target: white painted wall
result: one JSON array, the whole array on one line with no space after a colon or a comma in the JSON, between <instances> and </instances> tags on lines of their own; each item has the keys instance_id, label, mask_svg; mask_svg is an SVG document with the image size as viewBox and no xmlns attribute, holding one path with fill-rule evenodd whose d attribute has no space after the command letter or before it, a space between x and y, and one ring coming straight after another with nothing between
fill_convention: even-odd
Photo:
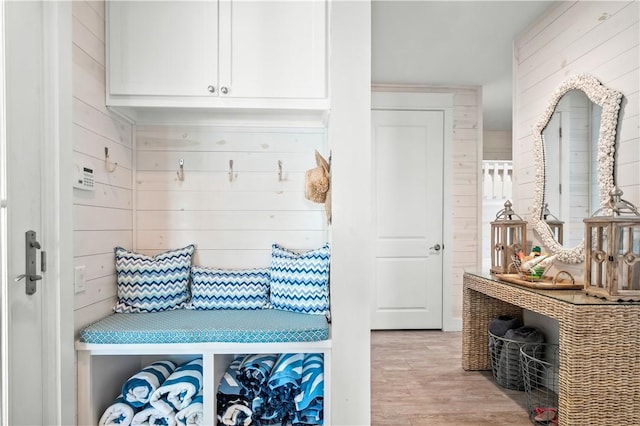
<instances>
[{"instance_id":1,"label":"white painted wall","mask_svg":"<svg viewBox=\"0 0 640 426\"><path fill-rule=\"evenodd\" d=\"M326 130L322 128L284 128L185 126L136 126L135 195L135 250L151 254L191 244L197 245L193 264L226 268L269 267L272 243L295 249L315 249L327 242L328 236L324 205L311 202L304 197L304 177L306 170L316 167L315 149L327 158ZM179 160L183 160L183 181L178 178ZM282 165L282 181L279 176L279 160ZM234 165L230 177L230 160Z\"/></svg>"},{"instance_id":2,"label":"white painted wall","mask_svg":"<svg viewBox=\"0 0 640 426\"><path fill-rule=\"evenodd\" d=\"M484 129L483 134L483 147L482 160L512 160L512 132L509 130L492 130Z\"/></svg>"},{"instance_id":3,"label":"white painted wall","mask_svg":"<svg viewBox=\"0 0 640 426\"><path fill-rule=\"evenodd\" d=\"M373 229L371 211L372 200L371 191L370 101L371 43L371 3L359 1L336 1L331 3L331 62L330 71L331 114L329 124L329 145L333 152L332 173L332 202L333 206L331 287L332 307L332 424L337 425L370 425L370 300L373 265Z\"/></svg>"},{"instance_id":4,"label":"white painted wall","mask_svg":"<svg viewBox=\"0 0 640 426\"><path fill-rule=\"evenodd\" d=\"M72 6L72 55L73 85L72 118L73 161L94 169L96 183L94 192L73 189L74 253L74 266L86 266L86 290L75 295L74 326L75 333L91 322L110 314L115 303L115 269L113 248L118 245L131 248L133 239L132 228L132 128L107 110L105 106L104 1L73 1ZM114 173L107 172L104 162L104 148L108 146L111 161L119 163Z\"/></svg>"}]
</instances>

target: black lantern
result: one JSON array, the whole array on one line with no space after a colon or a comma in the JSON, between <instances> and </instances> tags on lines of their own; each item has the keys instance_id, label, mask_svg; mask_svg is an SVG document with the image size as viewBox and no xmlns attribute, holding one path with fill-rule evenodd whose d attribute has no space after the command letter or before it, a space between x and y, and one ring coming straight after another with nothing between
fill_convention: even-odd
<instances>
[{"instance_id":1,"label":"black lantern","mask_svg":"<svg viewBox=\"0 0 640 426\"><path fill-rule=\"evenodd\" d=\"M508 199L504 205L504 209L500 210L496 215L495 220L490 223L491 227L491 273L502 274L509 272L509 266L513 261L513 256L523 249L526 235L526 222L512 210L512 204Z\"/></svg>"},{"instance_id":2,"label":"black lantern","mask_svg":"<svg viewBox=\"0 0 640 426\"><path fill-rule=\"evenodd\" d=\"M584 289L587 294L611 300L640 301L640 214L634 205L622 199L622 191L616 188L611 193L607 205L595 212L593 216L584 220L585 226L585 266Z\"/></svg>"}]
</instances>

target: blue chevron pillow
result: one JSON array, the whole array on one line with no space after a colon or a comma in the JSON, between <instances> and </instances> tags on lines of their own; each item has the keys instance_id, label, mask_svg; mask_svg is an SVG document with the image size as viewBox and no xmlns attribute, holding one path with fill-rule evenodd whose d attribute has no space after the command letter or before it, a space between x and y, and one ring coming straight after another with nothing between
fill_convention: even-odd
<instances>
[{"instance_id":1,"label":"blue chevron pillow","mask_svg":"<svg viewBox=\"0 0 640 426\"><path fill-rule=\"evenodd\" d=\"M270 301L273 308L288 311L311 314L328 314L329 308L329 291L328 287L330 254L329 245L327 244L320 248L302 253L296 253L282 247L277 244L273 244L270 268Z\"/></svg>"},{"instance_id":2,"label":"blue chevron pillow","mask_svg":"<svg viewBox=\"0 0 640 426\"><path fill-rule=\"evenodd\" d=\"M129 251L121 247L115 247L118 301L113 310L118 313L154 312L184 308L189 300L189 285L191 261L195 246L191 245L182 248L158 254L152 257Z\"/></svg>"},{"instance_id":3,"label":"blue chevron pillow","mask_svg":"<svg viewBox=\"0 0 640 426\"><path fill-rule=\"evenodd\" d=\"M245 310L252 310L269 308L269 268L236 270L226 269L213 269L196 266L191 267L192 281L191 287L192 297L188 308L198 310L228 309Z\"/></svg>"}]
</instances>

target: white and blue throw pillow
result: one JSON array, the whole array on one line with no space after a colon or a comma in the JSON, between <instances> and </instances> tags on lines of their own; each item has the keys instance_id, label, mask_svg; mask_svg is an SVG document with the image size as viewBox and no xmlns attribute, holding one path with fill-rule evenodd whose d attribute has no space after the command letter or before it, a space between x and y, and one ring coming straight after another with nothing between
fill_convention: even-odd
<instances>
[{"instance_id":1,"label":"white and blue throw pillow","mask_svg":"<svg viewBox=\"0 0 640 426\"><path fill-rule=\"evenodd\" d=\"M152 257L127 250L121 247L116 247L115 252L117 279L117 289L118 301L113 311L119 313L156 312L184 308L189 300L189 286L191 261L195 246L191 245L182 248L158 254Z\"/></svg>"},{"instance_id":2,"label":"white and blue throw pillow","mask_svg":"<svg viewBox=\"0 0 640 426\"><path fill-rule=\"evenodd\" d=\"M329 276L330 252L328 243L320 248L302 253L297 253L273 243L270 270L270 301L273 308L288 311L310 314L329 314L329 290L328 286Z\"/></svg>"},{"instance_id":3,"label":"white and blue throw pillow","mask_svg":"<svg viewBox=\"0 0 640 426\"><path fill-rule=\"evenodd\" d=\"M270 273L268 268L235 270L229 269L216 269L193 266L191 270L192 276L191 290L192 294L191 301L188 308L198 310L230 309L239 310L253 310L269 308L269 281Z\"/></svg>"}]
</instances>

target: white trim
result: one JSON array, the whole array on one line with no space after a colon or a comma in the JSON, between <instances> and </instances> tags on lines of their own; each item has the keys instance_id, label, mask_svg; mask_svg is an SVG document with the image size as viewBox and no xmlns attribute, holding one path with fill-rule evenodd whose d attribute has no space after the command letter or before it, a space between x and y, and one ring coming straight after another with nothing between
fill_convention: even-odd
<instances>
[{"instance_id":1,"label":"white trim","mask_svg":"<svg viewBox=\"0 0 640 426\"><path fill-rule=\"evenodd\" d=\"M8 379L9 375L8 362L8 290L8 229L7 206L7 149L6 128L5 69L5 2L1 0L0 5L0 283L1 287L0 298L0 377L1 384L0 391L0 423L4 426L8 424Z\"/></svg>"},{"instance_id":2,"label":"white trim","mask_svg":"<svg viewBox=\"0 0 640 426\"><path fill-rule=\"evenodd\" d=\"M71 282L72 258L72 220L69 213L72 201L70 170L72 145L71 116L71 5L67 2L44 2L43 7L43 113L43 134L41 152L42 181L41 186L41 222L43 250L47 253L46 283L42 285L43 351L43 417L54 424L72 424L75 419L75 392L69 392L75 389L73 338L73 293L70 286L61 284Z\"/></svg>"}]
</instances>

